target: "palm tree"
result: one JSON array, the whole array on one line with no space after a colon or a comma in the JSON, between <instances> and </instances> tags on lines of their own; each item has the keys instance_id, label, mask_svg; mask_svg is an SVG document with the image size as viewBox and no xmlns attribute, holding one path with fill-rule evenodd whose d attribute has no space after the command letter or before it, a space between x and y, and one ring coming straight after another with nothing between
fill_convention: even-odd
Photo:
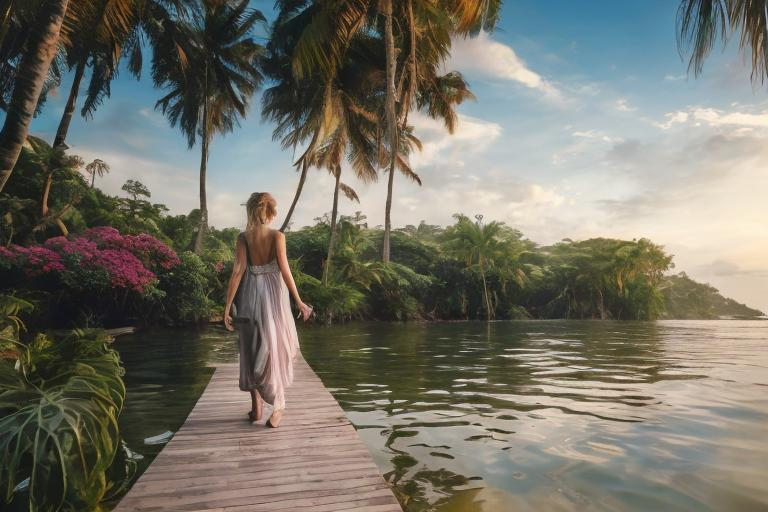
<instances>
[{"instance_id":1,"label":"palm tree","mask_svg":"<svg viewBox=\"0 0 768 512\"><path fill-rule=\"evenodd\" d=\"M484 299L488 320L493 319L493 312L490 303L490 297L486 277L486 270L503 251L503 241L501 236L505 227L503 223L494 221L486 224L482 223L482 215L477 215L475 223L464 215L458 214L453 217L457 219L456 224L447 228L444 235L445 245L449 252L466 262L468 268L477 268L481 274Z\"/></svg>"},{"instance_id":2,"label":"palm tree","mask_svg":"<svg viewBox=\"0 0 768 512\"><path fill-rule=\"evenodd\" d=\"M3 0L0 4L0 43L3 61L2 92L9 100L2 102L7 114L0 136L0 191L2 191L11 174L27 135L30 121L41 103L46 86L56 82L58 78L55 64L57 54L62 43L70 45L86 31L94 29L87 20L101 19L96 30L98 40L124 41L137 12L148 5L151 0ZM21 26L14 27L17 33L13 44L6 44L14 16L22 20ZM170 4L182 5L183 0L164 0ZM18 61L17 65L9 66L9 58ZM102 16L93 17L93 12L102 12Z\"/></svg>"},{"instance_id":3,"label":"palm tree","mask_svg":"<svg viewBox=\"0 0 768 512\"><path fill-rule=\"evenodd\" d=\"M753 0L682 0L678 10L677 24L678 28L678 45L682 52L690 50L689 70L692 68L696 77L701 73L704 61L711 51L717 39L727 40L732 33L739 32L739 44L742 51L749 49L751 53L752 80L763 82L768 74L768 43L766 39L768 31L768 16L765 2Z\"/></svg>"},{"instance_id":4,"label":"palm tree","mask_svg":"<svg viewBox=\"0 0 768 512\"><path fill-rule=\"evenodd\" d=\"M283 2L273 25L262 63L262 71L273 84L265 90L262 99L262 118L274 122L273 139L279 140L283 149L291 149L295 153L299 146L305 146L293 165L301 172L295 195L281 226L280 231L287 229L303 189L314 152L320 140L330 131L333 124L333 113L328 107L326 87L330 80L318 72L307 74L300 80L295 79L292 69L293 51L307 24L319 7L316 3L296 6L293 2Z\"/></svg>"},{"instance_id":5,"label":"palm tree","mask_svg":"<svg viewBox=\"0 0 768 512\"><path fill-rule=\"evenodd\" d=\"M74 75L67 102L57 130L53 145L57 146L64 143L74 112L82 81L87 67L91 67L91 75L81 113L83 117L90 118L96 109L110 93L111 81L116 77L122 56L128 57L128 71L138 79L142 69L142 42L146 40L153 41L159 34L158 27L168 27L173 25L173 20L186 17L188 5L182 0L91 0L79 6L64 52L66 66Z\"/></svg>"},{"instance_id":6,"label":"palm tree","mask_svg":"<svg viewBox=\"0 0 768 512\"><path fill-rule=\"evenodd\" d=\"M34 19L34 31L29 39L27 48L18 66L12 93L3 127L0 131L0 192L2 191L11 174L27 136L30 123L36 109L50 66L56 55L62 26L70 0L48 0L42 2Z\"/></svg>"},{"instance_id":7,"label":"palm tree","mask_svg":"<svg viewBox=\"0 0 768 512\"><path fill-rule=\"evenodd\" d=\"M389 173L387 205L385 211L385 228L382 260L389 261L390 247L392 185L396 164L398 140L397 131L407 126L407 112L411 108L418 82L416 51L419 46L439 48L441 44L447 48L450 44L449 34L465 36L477 34L482 29L491 30L496 24L502 0L446 0L436 5L432 0L409 0L405 2L393 2L389 0L353 0L344 2L319 2L320 6L296 43L292 68L298 79L317 70L331 77L343 63L348 49L358 32L375 31L384 35L386 62L386 89L383 113L386 120L386 146L390 148L387 168ZM405 48L406 33L411 45L407 53L412 86L401 88L405 73L401 71L401 80L397 79L398 64L395 50ZM435 76L443 59L419 60L418 68L425 67L432 70ZM300 1L290 2L286 0L282 4L307 4ZM432 57L446 57L438 52L433 52ZM396 38L394 24L401 28ZM400 116L397 112L398 95L400 99ZM382 16L384 20L383 27L377 22ZM426 43L432 37L432 43Z\"/></svg>"},{"instance_id":8,"label":"palm tree","mask_svg":"<svg viewBox=\"0 0 768 512\"><path fill-rule=\"evenodd\" d=\"M156 46L153 73L155 84L169 91L155 104L168 118L172 126L178 125L187 138L189 149L200 140L201 150L199 197L201 217L194 247L195 253L202 253L204 235L208 226L208 217L206 191L206 177L209 146L215 133L227 134L246 116L249 101L263 79L257 65L263 49L251 36L254 25L265 20L259 11L248 8L248 0L203 0L201 9L193 15L191 21L181 21L177 33L166 37ZM181 46L184 59L178 59L174 48Z\"/></svg>"},{"instance_id":9,"label":"palm tree","mask_svg":"<svg viewBox=\"0 0 768 512\"><path fill-rule=\"evenodd\" d=\"M0 0L0 45L0 109L6 111L11 101L19 64L28 49L30 40L37 32L35 25L35 16L38 11L40 0ZM48 92L59 85L61 81L61 71L60 60L57 56L52 62L45 80L36 108L35 115L39 114L40 108L47 98Z\"/></svg>"},{"instance_id":10,"label":"palm tree","mask_svg":"<svg viewBox=\"0 0 768 512\"><path fill-rule=\"evenodd\" d=\"M107 163L100 159L95 159L85 166L85 171L91 175L91 188L94 188L96 175L102 177L106 174L110 172L110 168Z\"/></svg>"}]
</instances>

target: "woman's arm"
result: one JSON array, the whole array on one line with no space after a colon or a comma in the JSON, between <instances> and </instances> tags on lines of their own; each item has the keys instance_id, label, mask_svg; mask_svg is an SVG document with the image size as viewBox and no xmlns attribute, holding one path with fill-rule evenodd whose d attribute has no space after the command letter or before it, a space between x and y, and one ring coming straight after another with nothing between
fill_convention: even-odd
<instances>
[{"instance_id":1,"label":"woman's arm","mask_svg":"<svg viewBox=\"0 0 768 512\"><path fill-rule=\"evenodd\" d=\"M285 237L284 233L278 231L276 234L276 248L278 264L282 277L286 284L291 295L296 302L302 314L305 321L308 319L312 311L312 309L301 301L297 288L288 263Z\"/></svg>"},{"instance_id":2,"label":"woman's arm","mask_svg":"<svg viewBox=\"0 0 768 512\"><path fill-rule=\"evenodd\" d=\"M231 307L240 282L245 270L247 256L245 252L246 248L242 240L240 234L237 238L235 253L235 258L231 275L228 286L226 298L226 302L224 314L224 324L226 329L230 331L234 330L232 323L232 319L230 315Z\"/></svg>"}]
</instances>

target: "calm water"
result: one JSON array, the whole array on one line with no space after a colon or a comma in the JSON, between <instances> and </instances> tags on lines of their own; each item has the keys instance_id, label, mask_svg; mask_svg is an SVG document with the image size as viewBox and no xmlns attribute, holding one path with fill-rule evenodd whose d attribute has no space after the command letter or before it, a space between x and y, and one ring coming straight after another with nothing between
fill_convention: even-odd
<instances>
[{"instance_id":1,"label":"calm water","mask_svg":"<svg viewBox=\"0 0 768 512\"><path fill-rule=\"evenodd\" d=\"M646 323L533 321L527 322L408 324L361 323L329 328L307 328L300 331L303 354L341 404L407 511L453 511L684 510L768 510L768 321L691 321ZM127 371L128 400L121 422L128 447L144 457L139 464L146 465L183 421L210 377L209 362L237 360L233 337L218 328L201 331L153 331L117 340Z\"/></svg>"}]
</instances>

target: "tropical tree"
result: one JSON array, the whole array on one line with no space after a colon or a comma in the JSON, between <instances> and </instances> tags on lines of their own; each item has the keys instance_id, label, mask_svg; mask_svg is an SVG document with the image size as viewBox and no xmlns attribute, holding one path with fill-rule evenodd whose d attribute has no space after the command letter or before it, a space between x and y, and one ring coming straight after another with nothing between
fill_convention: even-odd
<instances>
[{"instance_id":1,"label":"tropical tree","mask_svg":"<svg viewBox=\"0 0 768 512\"><path fill-rule=\"evenodd\" d=\"M206 176L210 142L216 133L227 134L246 116L250 99L263 79L257 64L264 48L252 38L254 27L265 19L259 11L248 8L248 0L221 1L217 0L203 0L201 9L192 16L190 21L181 20L176 33L163 36L155 47L153 69L155 84L169 91L156 104L174 127L178 125L186 136L190 150L199 140L201 149L200 176L200 224L195 242L195 252L201 254L203 246L203 239L208 226L208 216L206 190ZM183 54L183 59L178 58L179 53Z\"/></svg>"},{"instance_id":2,"label":"tropical tree","mask_svg":"<svg viewBox=\"0 0 768 512\"><path fill-rule=\"evenodd\" d=\"M0 135L0 192L2 191L10 176L26 139L30 123L34 114L52 62L56 55L61 31L68 5L70 0L43 0L34 19L35 29L29 39L27 48L17 68L12 92L5 119Z\"/></svg>"},{"instance_id":3,"label":"tropical tree","mask_svg":"<svg viewBox=\"0 0 768 512\"><path fill-rule=\"evenodd\" d=\"M157 39L162 31L173 31L174 20L186 17L189 2L181 0L91 0L79 3L69 11L74 11L71 30L63 51L66 67L74 73L69 95L52 145L57 146L64 143L74 113L81 84L88 66L92 69L81 112L82 117L90 118L96 109L110 93L111 82L117 75L122 57L127 57L128 71L139 79L143 62L142 45L147 40L151 43Z\"/></svg>"},{"instance_id":4,"label":"tropical tree","mask_svg":"<svg viewBox=\"0 0 768 512\"><path fill-rule=\"evenodd\" d=\"M319 72L306 73L300 81L295 78L292 68L293 51L306 26L320 6L316 3L278 2L279 12L272 26L261 69L272 85L264 91L262 99L262 118L274 122L273 139L279 140L283 149L291 149L295 155L297 148L303 146L302 152L293 164L300 172L296 192L280 228L284 232L288 227L305 184L313 153L317 148L318 142L332 127L333 111L328 108L327 85L330 80Z\"/></svg>"},{"instance_id":5,"label":"tropical tree","mask_svg":"<svg viewBox=\"0 0 768 512\"><path fill-rule=\"evenodd\" d=\"M96 175L102 177L110 172L110 167L107 163L100 159L95 159L85 166L85 171L91 175L91 188L94 188Z\"/></svg>"},{"instance_id":6,"label":"tropical tree","mask_svg":"<svg viewBox=\"0 0 768 512\"><path fill-rule=\"evenodd\" d=\"M738 32L740 51L751 51L751 77L753 81L764 82L768 73L768 43L766 39L768 32L768 15L766 11L766 2L757 0L682 0L678 10L677 24L678 32L678 45L682 52L690 52L689 69L693 70L697 77L703 69L703 64L718 39L725 41L734 33Z\"/></svg>"},{"instance_id":7,"label":"tropical tree","mask_svg":"<svg viewBox=\"0 0 768 512\"><path fill-rule=\"evenodd\" d=\"M476 222L471 221L467 216L460 214L455 214L456 224L447 228L444 234L445 248L453 255L466 262L467 268L477 268L481 276L483 287L483 294L488 320L492 319L494 315L491 306L486 276L487 269L494 264L495 259L503 252L504 245L502 237L505 227L503 223L495 221L483 224L481 215L476 215Z\"/></svg>"},{"instance_id":8,"label":"tropical tree","mask_svg":"<svg viewBox=\"0 0 768 512\"><path fill-rule=\"evenodd\" d=\"M438 2L427 0L408 0L402 3L389 0L361 0L337 2L327 0L318 2L318 8L294 48L292 67L297 78L301 79L304 75L319 71L327 76L333 76L344 61L348 50L358 33L381 33L384 40L385 66L385 95L383 113L386 120L384 144L389 150L388 168L389 176L387 205L385 209L385 228L382 259L388 262L390 255L389 242L391 227L390 217L392 198L392 186L400 137L397 132L407 127L407 114L416 98L415 90L420 86L417 66L432 71L426 75L436 76L450 43L450 35L474 35L482 29L489 30L496 24L501 0L484 0L480 2L461 0L445 0ZM401 63L401 80L397 76L398 65L396 48L408 64L411 85L405 86L405 74ZM445 50L431 53L431 59L421 60L416 57L418 47ZM293 7L307 2L281 2ZM397 110L398 98L400 102L400 116ZM401 28L396 35L394 25Z\"/></svg>"},{"instance_id":9,"label":"tropical tree","mask_svg":"<svg viewBox=\"0 0 768 512\"><path fill-rule=\"evenodd\" d=\"M0 108L6 112L11 101L19 65L29 46L29 41L37 32L35 25L35 16L38 11L40 0L1 0L0 5ZM42 88L41 94L38 99L35 114L38 114L47 97L49 91L60 85L62 67L59 58L55 58L52 62Z\"/></svg>"}]
</instances>

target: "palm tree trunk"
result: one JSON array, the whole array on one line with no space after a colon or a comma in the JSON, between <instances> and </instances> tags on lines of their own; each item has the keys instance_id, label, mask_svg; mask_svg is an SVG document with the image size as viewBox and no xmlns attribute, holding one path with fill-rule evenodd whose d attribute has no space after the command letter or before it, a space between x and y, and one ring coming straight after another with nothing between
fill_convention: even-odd
<instances>
[{"instance_id":1,"label":"palm tree trunk","mask_svg":"<svg viewBox=\"0 0 768 512\"><path fill-rule=\"evenodd\" d=\"M201 159L199 177L200 222L194 245L194 251L197 255L201 255L203 251L203 243L206 230L208 217L206 187L206 178L208 154L210 136L209 109L208 71L207 62L204 71L204 92L202 132L201 151Z\"/></svg>"},{"instance_id":2,"label":"palm tree trunk","mask_svg":"<svg viewBox=\"0 0 768 512\"><path fill-rule=\"evenodd\" d=\"M49 213L48 200L51 187L52 183L53 172L49 172L47 176L42 195L41 200L41 216L44 217Z\"/></svg>"},{"instance_id":3,"label":"palm tree trunk","mask_svg":"<svg viewBox=\"0 0 768 512\"><path fill-rule=\"evenodd\" d=\"M9 28L11 16L12 2L11 0L2 0L0 3L0 16L2 16L2 20L0 22L0 44L1 46L7 33Z\"/></svg>"},{"instance_id":4,"label":"palm tree trunk","mask_svg":"<svg viewBox=\"0 0 768 512\"><path fill-rule=\"evenodd\" d=\"M280 229L281 232L284 232L287 228L290 222L293 213L302 191L306 178L307 174L308 166L305 158L302 162L302 168L300 177L296 192L293 200Z\"/></svg>"},{"instance_id":5,"label":"palm tree trunk","mask_svg":"<svg viewBox=\"0 0 768 512\"><path fill-rule=\"evenodd\" d=\"M10 177L28 133L30 123L34 114L39 98L52 61L56 54L62 24L69 0L49 0L41 7L35 26L40 27L20 62L11 99L0 136L0 193Z\"/></svg>"},{"instance_id":6,"label":"palm tree trunk","mask_svg":"<svg viewBox=\"0 0 768 512\"><path fill-rule=\"evenodd\" d=\"M598 309L600 313L600 316L601 320L606 320L607 318L604 301L604 296L602 291L599 287L598 290Z\"/></svg>"},{"instance_id":7,"label":"palm tree trunk","mask_svg":"<svg viewBox=\"0 0 768 512\"><path fill-rule=\"evenodd\" d=\"M208 223L207 222L208 213L207 208L206 185L206 178L208 154L208 129L204 124L203 131L203 138L201 146L201 159L199 175L199 188L200 210L200 222L194 246L194 252L200 256L203 251L203 242Z\"/></svg>"},{"instance_id":8,"label":"palm tree trunk","mask_svg":"<svg viewBox=\"0 0 768 512\"><path fill-rule=\"evenodd\" d=\"M73 81L63 115L60 121L54 141L53 147L57 147L65 141L71 121L73 116L82 78L84 74L88 56L88 52L86 50L77 65Z\"/></svg>"},{"instance_id":9,"label":"palm tree trunk","mask_svg":"<svg viewBox=\"0 0 768 512\"><path fill-rule=\"evenodd\" d=\"M396 65L394 43L392 15L392 0L382 0L381 5L382 11L385 18L386 75L386 114L388 133L390 144L390 157L388 186L385 210L385 223L382 258L384 262L390 262L390 244L392 194L395 165L398 148L398 143L395 97L395 83Z\"/></svg>"},{"instance_id":10,"label":"palm tree trunk","mask_svg":"<svg viewBox=\"0 0 768 512\"><path fill-rule=\"evenodd\" d=\"M488 292L486 278L483 264L482 259L479 261L479 265L483 284L484 292L484 297L486 305L487 316L487 320L491 320L492 317Z\"/></svg>"},{"instance_id":11,"label":"palm tree trunk","mask_svg":"<svg viewBox=\"0 0 768 512\"><path fill-rule=\"evenodd\" d=\"M413 0L408 0L407 6L408 10L410 57L409 67L410 77L410 81L405 101L401 104L401 128L406 129L407 122L412 100L416 90L417 82L417 77L416 32L415 21L413 11ZM405 72L401 74L405 77Z\"/></svg>"},{"instance_id":12,"label":"palm tree trunk","mask_svg":"<svg viewBox=\"0 0 768 512\"><path fill-rule=\"evenodd\" d=\"M93 174L92 172L92 177L91 188L94 188L95 184L95 179L96 171L94 170Z\"/></svg>"},{"instance_id":13,"label":"palm tree trunk","mask_svg":"<svg viewBox=\"0 0 768 512\"><path fill-rule=\"evenodd\" d=\"M340 186L340 179L341 169L339 166L335 172L335 186L333 200L333 204L331 222L331 229L326 262L322 278L323 285L327 285L328 283L329 276L336 236L336 224L338 209L338 201Z\"/></svg>"}]
</instances>

